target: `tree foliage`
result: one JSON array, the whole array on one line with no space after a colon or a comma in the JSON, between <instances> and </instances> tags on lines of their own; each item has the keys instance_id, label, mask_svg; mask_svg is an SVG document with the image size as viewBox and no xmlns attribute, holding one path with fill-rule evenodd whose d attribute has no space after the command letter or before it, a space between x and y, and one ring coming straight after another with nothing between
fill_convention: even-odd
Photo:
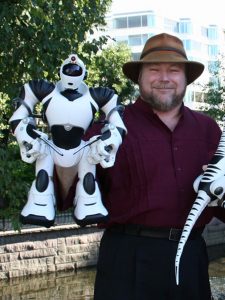
<instances>
[{"instance_id":1,"label":"tree foliage","mask_svg":"<svg viewBox=\"0 0 225 300\"><path fill-rule=\"evenodd\" d=\"M1 38L0 51L0 91L12 98L17 94L19 86L31 79L38 78L45 78L49 80L54 80L57 78L58 70L62 60L66 58L72 52L78 53L82 58L82 51L83 47L96 53L101 46L106 40L103 36L99 41L95 40L90 43L86 40L87 34L91 33L100 26L105 24L105 14L112 0L61 0L57 1L51 0L16 0L12 1L0 1L0 34Z\"/></svg>"},{"instance_id":2,"label":"tree foliage","mask_svg":"<svg viewBox=\"0 0 225 300\"><path fill-rule=\"evenodd\" d=\"M224 57L222 56L218 58L218 60L214 64L212 70L210 70L210 74L211 74L209 82L203 87L204 99L204 103L201 108L202 111L212 117L217 121L220 123L224 114L225 110L225 72Z\"/></svg>"},{"instance_id":3,"label":"tree foliage","mask_svg":"<svg viewBox=\"0 0 225 300\"><path fill-rule=\"evenodd\" d=\"M122 67L125 62L131 60L131 52L129 48L124 44L111 44L106 48L101 51L95 55L92 56L91 62L88 69L88 73L87 82L89 86L104 86L109 87L115 90L120 97L122 102L131 101L135 92L135 88L133 83L125 77L122 71Z\"/></svg>"},{"instance_id":4,"label":"tree foliage","mask_svg":"<svg viewBox=\"0 0 225 300\"><path fill-rule=\"evenodd\" d=\"M22 161L20 157L19 150L17 144L11 143L7 149L0 148L0 175L1 179L0 184L0 219L6 218L11 220L14 229L20 229L19 212L27 200L28 192L30 184L33 179L34 175L34 165L27 164Z\"/></svg>"}]
</instances>

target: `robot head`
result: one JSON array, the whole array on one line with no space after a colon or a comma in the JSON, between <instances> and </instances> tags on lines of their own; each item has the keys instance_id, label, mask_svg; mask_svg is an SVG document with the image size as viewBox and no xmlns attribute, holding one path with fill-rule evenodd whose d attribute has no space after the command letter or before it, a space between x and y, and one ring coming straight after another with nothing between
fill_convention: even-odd
<instances>
[{"instance_id":1,"label":"robot head","mask_svg":"<svg viewBox=\"0 0 225 300\"><path fill-rule=\"evenodd\" d=\"M60 68L60 77L62 85L64 89L77 89L80 85L83 80L84 80L86 73L86 69L84 63L80 60L76 54L71 54L63 63Z\"/></svg>"}]
</instances>

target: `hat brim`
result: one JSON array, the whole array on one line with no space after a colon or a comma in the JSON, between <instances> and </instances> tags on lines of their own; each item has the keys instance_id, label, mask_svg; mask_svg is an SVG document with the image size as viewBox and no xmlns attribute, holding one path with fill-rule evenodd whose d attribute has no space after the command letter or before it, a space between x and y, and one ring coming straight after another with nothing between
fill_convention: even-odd
<instances>
[{"instance_id":1,"label":"hat brim","mask_svg":"<svg viewBox=\"0 0 225 300\"><path fill-rule=\"evenodd\" d=\"M152 58L149 62L148 60L133 61L128 62L123 65L123 73L130 79L135 83L138 83L140 68L143 64L150 63L179 63L186 64L186 72L187 84L189 84L196 80L202 73L204 69L204 65L198 62L181 59L171 60L165 59L164 61L161 57L160 61L158 60L152 60Z\"/></svg>"}]
</instances>

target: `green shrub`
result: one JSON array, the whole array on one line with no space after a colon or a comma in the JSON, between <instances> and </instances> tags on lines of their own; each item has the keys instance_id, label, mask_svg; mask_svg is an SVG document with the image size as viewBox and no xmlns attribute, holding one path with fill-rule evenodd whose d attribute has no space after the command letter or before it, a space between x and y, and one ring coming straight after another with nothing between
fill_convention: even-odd
<instances>
[{"instance_id":1,"label":"green shrub","mask_svg":"<svg viewBox=\"0 0 225 300\"><path fill-rule=\"evenodd\" d=\"M27 200L27 194L30 187L31 183L34 178L35 174L34 168L34 164L28 164L22 161L20 157L19 148L16 143L10 143L7 148L0 148L0 207L0 219L9 219L12 223L14 229L16 230L20 229L19 215L22 208Z\"/></svg>"}]
</instances>

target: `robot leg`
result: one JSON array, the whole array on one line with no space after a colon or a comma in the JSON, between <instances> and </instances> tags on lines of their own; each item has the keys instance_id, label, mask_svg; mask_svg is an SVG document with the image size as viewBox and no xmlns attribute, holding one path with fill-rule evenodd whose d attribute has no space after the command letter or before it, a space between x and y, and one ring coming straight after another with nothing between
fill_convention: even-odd
<instances>
[{"instance_id":1,"label":"robot leg","mask_svg":"<svg viewBox=\"0 0 225 300\"><path fill-rule=\"evenodd\" d=\"M78 225L83 226L102 222L106 222L108 219L108 212L104 206L102 202L101 195L98 185L95 179L96 166L89 164L87 158L86 154L86 150L79 164L78 169L78 176L79 180L76 187L76 192L74 202L75 209L74 212L74 219Z\"/></svg>"},{"instance_id":2,"label":"robot leg","mask_svg":"<svg viewBox=\"0 0 225 300\"><path fill-rule=\"evenodd\" d=\"M53 171L53 161L51 155L49 155L36 161L36 178L33 182L28 195L28 200L21 213L20 217L22 224L31 224L36 225L43 226L48 228L54 224L55 216L55 204L54 187L52 179Z\"/></svg>"}]
</instances>

